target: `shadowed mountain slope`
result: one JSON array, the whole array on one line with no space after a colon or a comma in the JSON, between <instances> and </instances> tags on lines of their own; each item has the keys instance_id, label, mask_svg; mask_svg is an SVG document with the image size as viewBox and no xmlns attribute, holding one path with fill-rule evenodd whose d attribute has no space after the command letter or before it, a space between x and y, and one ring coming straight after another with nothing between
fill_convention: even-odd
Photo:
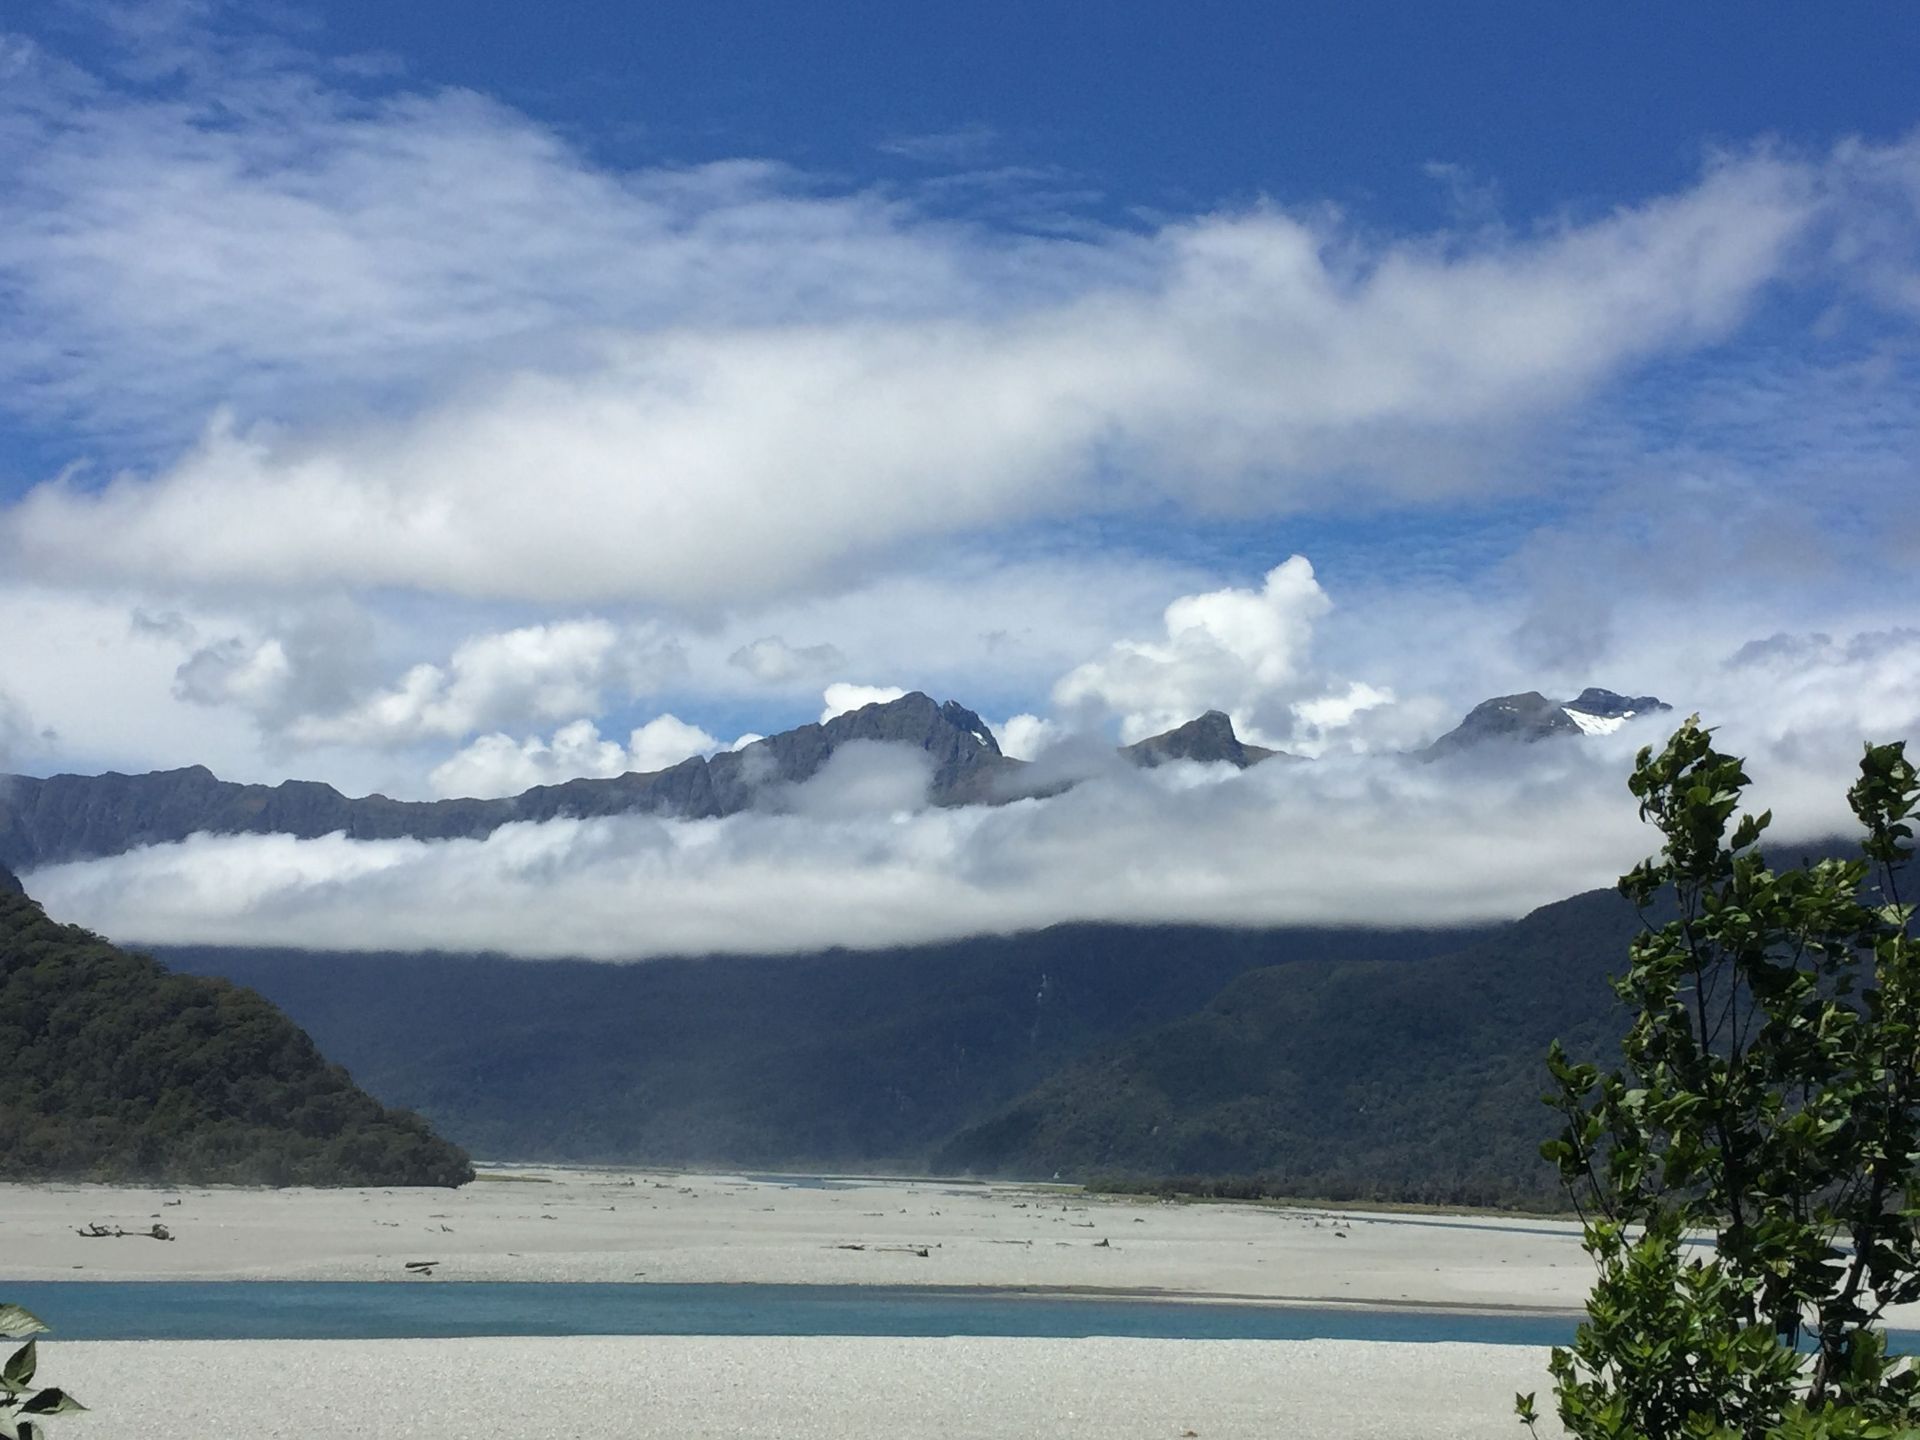
<instances>
[{"instance_id":1,"label":"shadowed mountain slope","mask_svg":"<svg viewBox=\"0 0 1920 1440\"><path fill-rule=\"evenodd\" d=\"M1237 974L1262 965L1431 955L1462 943L1461 931L1241 930L1072 924L1029 934L869 952L601 963L419 955L177 948L163 953L177 967L229 976L272 997L382 1098L417 1109L476 1153L495 1158L646 1161L768 1167L920 1166L935 1147L1097 1046L1196 1010Z\"/></svg>"},{"instance_id":2,"label":"shadowed mountain slope","mask_svg":"<svg viewBox=\"0 0 1920 1440\"><path fill-rule=\"evenodd\" d=\"M1537 1154L1551 1119L1536 1099L1545 1087L1544 1053L1556 1037L1578 1056L1610 1052L1626 1020L1605 978L1621 970L1638 915L1616 892L1596 891L1558 902L1452 953L1398 960L1338 958L1244 972L1197 1012L1125 1038L1064 1068L989 1119L960 1133L932 1157L938 1171L1023 1176L1263 1176L1276 1192L1348 1199L1424 1200L1439 1203L1560 1203L1556 1179Z\"/></svg>"},{"instance_id":3,"label":"shadowed mountain slope","mask_svg":"<svg viewBox=\"0 0 1920 1440\"><path fill-rule=\"evenodd\" d=\"M1297 757L1263 747L1243 744L1236 735L1230 718L1221 711L1211 710L1196 719L1174 729L1121 748L1120 754L1132 763L1149 768L1176 760L1186 760L1204 763L1230 763L1242 769L1277 755L1293 761Z\"/></svg>"}]
</instances>

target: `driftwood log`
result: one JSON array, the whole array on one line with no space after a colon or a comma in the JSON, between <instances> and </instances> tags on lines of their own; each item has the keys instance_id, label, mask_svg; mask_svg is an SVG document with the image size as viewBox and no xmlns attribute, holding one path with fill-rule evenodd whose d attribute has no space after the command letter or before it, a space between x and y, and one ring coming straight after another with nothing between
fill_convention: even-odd
<instances>
[{"instance_id":1,"label":"driftwood log","mask_svg":"<svg viewBox=\"0 0 1920 1440\"><path fill-rule=\"evenodd\" d=\"M110 1228L95 1222L85 1227L76 1227L75 1233L85 1238L115 1238L138 1237L169 1241L175 1238L167 1226L157 1223L145 1230L127 1230L117 1226Z\"/></svg>"}]
</instances>

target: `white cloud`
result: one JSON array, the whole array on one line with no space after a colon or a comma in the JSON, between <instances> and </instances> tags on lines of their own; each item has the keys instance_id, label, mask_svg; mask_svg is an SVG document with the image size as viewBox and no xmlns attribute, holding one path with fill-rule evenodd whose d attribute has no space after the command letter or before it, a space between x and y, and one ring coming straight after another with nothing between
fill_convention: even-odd
<instances>
[{"instance_id":1,"label":"white cloud","mask_svg":"<svg viewBox=\"0 0 1920 1440\"><path fill-rule=\"evenodd\" d=\"M340 743L375 746L405 744L427 737L459 738L490 726L603 711L611 698L627 699L656 685L685 665L680 646L647 630L627 630L599 618L536 625L471 637L456 647L446 665L416 664L393 687L362 698L341 712L300 715L285 726L290 739L303 744Z\"/></svg>"},{"instance_id":2,"label":"white cloud","mask_svg":"<svg viewBox=\"0 0 1920 1440\"><path fill-rule=\"evenodd\" d=\"M1209 709L1227 710L1245 738L1261 738L1263 722L1292 702L1311 681L1307 666L1315 623L1332 608L1307 559L1296 555L1269 571L1260 590L1230 588L1178 598L1163 612L1164 639L1117 641L1104 657L1085 663L1062 678L1054 688L1054 703L1069 711L1091 706L1120 717L1122 741L1131 743L1182 724Z\"/></svg>"},{"instance_id":3,"label":"white cloud","mask_svg":"<svg viewBox=\"0 0 1920 1440\"><path fill-rule=\"evenodd\" d=\"M503 732L481 735L430 773L429 783L437 795L452 797L493 798L513 795L537 785L553 784L580 777L606 778L619 775L631 768L625 746L602 738L592 720L580 719L558 728L549 741L535 736L519 742Z\"/></svg>"},{"instance_id":4,"label":"white cloud","mask_svg":"<svg viewBox=\"0 0 1920 1440\"><path fill-rule=\"evenodd\" d=\"M1013 715L994 730L1002 753L1016 759L1033 760L1065 736L1066 728L1057 722L1028 713Z\"/></svg>"},{"instance_id":5,"label":"white cloud","mask_svg":"<svg viewBox=\"0 0 1920 1440\"><path fill-rule=\"evenodd\" d=\"M722 742L699 727L683 721L671 714L662 714L631 732L628 743L628 753L632 762L629 768L643 772L665 769L695 755L710 754L724 747Z\"/></svg>"},{"instance_id":6,"label":"white cloud","mask_svg":"<svg viewBox=\"0 0 1920 1440\"><path fill-rule=\"evenodd\" d=\"M15 747L15 764L80 768L170 768L221 759L234 778L256 779L269 770L252 723L238 711L209 711L176 695L176 671L190 655L191 621L184 630L136 623L137 606L126 595L77 593L62 589L0 582L0 636L4 636L0 678L19 709L31 718L31 732L46 743ZM211 627L230 626L235 618L227 611L197 617Z\"/></svg>"},{"instance_id":7,"label":"white cloud","mask_svg":"<svg viewBox=\"0 0 1920 1440\"><path fill-rule=\"evenodd\" d=\"M631 772L647 773L666 769L696 755L708 755L725 748L737 749L759 737L747 734L729 746L697 726L664 713L632 731L625 745L602 737L593 720L582 718L560 727L548 741L536 736L517 741L503 732L481 735L431 772L429 783L437 795L488 798L513 795L536 785L553 784L576 778L607 778Z\"/></svg>"},{"instance_id":8,"label":"white cloud","mask_svg":"<svg viewBox=\"0 0 1920 1440\"><path fill-rule=\"evenodd\" d=\"M675 822L636 816L506 827L487 840L418 843L213 836L35 872L28 883L51 911L129 942L278 944L291 932L316 948L466 949L627 959L670 953L749 952L916 943L1079 920L1232 924L1450 923L1503 918L1585 888L1607 885L1654 844L1623 784L1632 751L1645 737L1631 727L1615 736L1534 749L1531 765L1488 770L1349 756L1298 766L1261 766L1199 785L1186 765L1142 773L1112 768L1056 798L991 808L914 809L925 758L873 746L846 757L847 785L813 784L788 813L750 812L715 821ZM1756 804L1774 807L1781 838L1829 833L1847 821L1843 792L1856 747L1801 741L1751 754Z\"/></svg>"},{"instance_id":9,"label":"white cloud","mask_svg":"<svg viewBox=\"0 0 1920 1440\"><path fill-rule=\"evenodd\" d=\"M0 771L7 771L30 755L42 753L58 739L57 733L48 728L37 727L26 708L0 689Z\"/></svg>"},{"instance_id":10,"label":"white cloud","mask_svg":"<svg viewBox=\"0 0 1920 1440\"><path fill-rule=\"evenodd\" d=\"M278 709L294 672L284 643L276 637L253 641L238 637L229 637L197 649L176 671L175 692L180 698L204 705L233 705L259 714Z\"/></svg>"},{"instance_id":11,"label":"white cloud","mask_svg":"<svg viewBox=\"0 0 1920 1440\"><path fill-rule=\"evenodd\" d=\"M1340 748L1364 751L1401 751L1415 747L1430 732L1434 722L1445 715L1429 697L1415 697L1411 703L1403 703L1392 688L1356 681L1290 705L1292 722L1285 741L1290 752L1312 757Z\"/></svg>"},{"instance_id":12,"label":"white cloud","mask_svg":"<svg viewBox=\"0 0 1920 1440\"><path fill-rule=\"evenodd\" d=\"M799 647L790 645L778 635L761 637L734 650L727 659L730 665L769 685L778 685L817 680L825 673L845 666L847 657L831 643Z\"/></svg>"},{"instance_id":13,"label":"white cloud","mask_svg":"<svg viewBox=\"0 0 1920 1440\"><path fill-rule=\"evenodd\" d=\"M1719 671L1706 676L1701 687L1735 716L1734 732L1748 740L1783 745L1808 732L1852 731L1865 740L1911 739L1920 744L1920 628L1863 631L1840 640L1823 633L1782 633L1740 647Z\"/></svg>"},{"instance_id":14,"label":"white cloud","mask_svg":"<svg viewBox=\"0 0 1920 1440\"><path fill-rule=\"evenodd\" d=\"M768 808L715 821L675 822L637 816L507 827L488 840L430 843L211 837L40 871L30 883L55 913L130 941L272 944L295 932L317 947L494 949L618 959L657 954L905 944L1080 920L1243 924L1444 922L1498 918L1612 879L1654 845L1624 786L1633 752L1697 709L1758 780L1750 805L1777 812L1775 838L1787 842L1850 830L1844 796L1863 741L1920 736L1920 629L1829 626L1729 644L1725 617L1701 616L1684 625L1627 624L1646 643L1608 658L1632 674L1589 676L1659 693L1677 708L1603 736L1530 747L1525 765L1430 764L1334 749L1317 762L1200 776L1195 766L1134 773L1105 754L1073 771L1082 783L1053 799L953 810L923 807L926 757L887 746L858 746L812 783L767 795ZM1305 719L1335 727L1395 714L1415 700L1375 704L1379 692L1356 686L1320 692ZM622 766L626 750L585 725L564 728L543 749L573 753L572 765ZM505 791L555 775L518 771ZM526 748L505 742L501 765L518 764ZM1456 614L1416 618L1445 630Z\"/></svg>"},{"instance_id":15,"label":"white cloud","mask_svg":"<svg viewBox=\"0 0 1920 1440\"><path fill-rule=\"evenodd\" d=\"M1692 189L1582 224L1391 241L1264 206L1165 223L1159 230L1016 240L925 216L883 196L807 193L764 165L623 174L598 169L524 116L458 91L348 98L294 74L248 76L246 123L234 123L219 87L170 105L88 89L85 104L51 91L3 115L18 143L0 182L0 282L15 301L13 404L156 432L170 418L230 406L185 452L149 471L47 482L5 516L10 563L45 576L74 573L270 588L391 587L569 603L630 598L713 608L824 585L911 542L987 531L1025 519L1159 502L1283 511L1363 493L1416 501L1508 483L1504 469L1477 464L1482 440L1555 411L1642 359L1723 336L1822 211L1822 167L1754 153L1716 163ZM349 413L376 396L386 420L343 427L306 424L313 396Z\"/></svg>"},{"instance_id":16,"label":"white cloud","mask_svg":"<svg viewBox=\"0 0 1920 1440\"><path fill-rule=\"evenodd\" d=\"M846 821L863 816L889 817L897 823L910 813L925 809L933 762L926 753L912 747L869 741L853 741L836 748L818 772L806 781L765 796L765 803L772 808L824 822Z\"/></svg>"},{"instance_id":17,"label":"white cloud","mask_svg":"<svg viewBox=\"0 0 1920 1440\"><path fill-rule=\"evenodd\" d=\"M1382 689L1360 682L1354 682L1344 693L1328 695L1296 703L1292 708L1301 723L1315 729L1333 729L1348 726L1359 713L1393 702L1394 696L1391 690Z\"/></svg>"},{"instance_id":18,"label":"white cloud","mask_svg":"<svg viewBox=\"0 0 1920 1440\"><path fill-rule=\"evenodd\" d=\"M873 704L887 703L901 698L908 692L898 687L864 685L844 682L836 682L825 687L823 694L824 705L819 723L824 724L839 715Z\"/></svg>"}]
</instances>

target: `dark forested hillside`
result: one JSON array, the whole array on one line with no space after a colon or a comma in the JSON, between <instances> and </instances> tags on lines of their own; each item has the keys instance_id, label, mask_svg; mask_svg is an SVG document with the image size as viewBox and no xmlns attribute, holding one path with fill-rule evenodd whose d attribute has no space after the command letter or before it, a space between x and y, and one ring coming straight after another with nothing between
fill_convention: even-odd
<instances>
[{"instance_id":1,"label":"dark forested hillside","mask_svg":"<svg viewBox=\"0 0 1920 1440\"><path fill-rule=\"evenodd\" d=\"M938 1169L1015 1175L1262 1176L1277 1193L1449 1203L1558 1203L1558 1184L1536 1149L1553 1127L1537 1096L1545 1089L1544 1051L1557 1036L1577 1055L1610 1051L1625 1021L1605 978L1621 970L1637 914L1613 892L1594 892L1551 905L1455 953L1405 960L1338 959L1257 969L1241 975L1200 1011L1119 1041L1056 1073L993 1117L962 1132L933 1157Z\"/></svg>"},{"instance_id":2,"label":"dark forested hillside","mask_svg":"<svg viewBox=\"0 0 1920 1440\"><path fill-rule=\"evenodd\" d=\"M1363 958L1396 963L1453 948L1481 932L1267 931L1078 925L1031 934L877 952L650 961L625 965L465 957L171 949L166 957L179 968L228 975L269 995L381 1098L419 1110L445 1133L488 1157L640 1160L752 1166L922 1166L934 1148L1093 1048L1200 1008L1233 977L1254 967Z\"/></svg>"},{"instance_id":3,"label":"dark forested hillside","mask_svg":"<svg viewBox=\"0 0 1920 1440\"><path fill-rule=\"evenodd\" d=\"M224 981L170 973L155 961L116 948L87 931L54 923L0 871L0 1179L63 1177L170 1182L457 1185L473 1177L466 1154L434 1135L419 1117L383 1107L321 1056L308 1036L257 994Z\"/></svg>"}]
</instances>

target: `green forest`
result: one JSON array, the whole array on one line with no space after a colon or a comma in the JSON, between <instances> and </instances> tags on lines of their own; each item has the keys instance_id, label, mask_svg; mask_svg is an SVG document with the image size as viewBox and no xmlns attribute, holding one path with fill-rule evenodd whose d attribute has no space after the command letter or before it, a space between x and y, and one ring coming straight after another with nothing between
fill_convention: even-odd
<instances>
[{"instance_id":1,"label":"green forest","mask_svg":"<svg viewBox=\"0 0 1920 1440\"><path fill-rule=\"evenodd\" d=\"M1566 1204L1557 1177L1537 1153L1549 1119L1542 1105L1544 1048L1556 1037L1583 1054L1613 1045L1624 1022L1607 982L1637 924L1632 908L1612 892L1595 892L1550 906L1448 955L1399 959L1308 961L1247 971L1193 1013L1122 1039L1058 1071L999 1112L964 1130L934 1152L935 1169L1064 1175L1097 1183L1157 1176L1191 1192L1548 1209Z\"/></svg>"},{"instance_id":2,"label":"green forest","mask_svg":"<svg viewBox=\"0 0 1920 1440\"><path fill-rule=\"evenodd\" d=\"M474 1175L468 1157L415 1115L381 1105L323 1057L309 1036L259 994L226 981L172 973L153 959L121 950L86 930L56 923L0 871L0 1178L290 1185L460 1185Z\"/></svg>"},{"instance_id":3,"label":"green forest","mask_svg":"<svg viewBox=\"0 0 1920 1440\"><path fill-rule=\"evenodd\" d=\"M1537 1148L1550 1131L1543 1055L1553 1039L1591 1051L1614 1044L1623 1018L1605 977L1619 970L1638 921L1632 906L1610 889L1570 898L1503 926L1446 932L1080 925L896 951L653 961L623 965L430 955L345 955L206 949L167 952L181 968L237 977L272 997L382 1098L417 1108L446 1133L491 1158L639 1162L776 1169L885 1169L1031 1178L1234 1180L1280 1194L1327 1199L1559 1208L1565 1197Z\"/></svg>"}]
</instances>

